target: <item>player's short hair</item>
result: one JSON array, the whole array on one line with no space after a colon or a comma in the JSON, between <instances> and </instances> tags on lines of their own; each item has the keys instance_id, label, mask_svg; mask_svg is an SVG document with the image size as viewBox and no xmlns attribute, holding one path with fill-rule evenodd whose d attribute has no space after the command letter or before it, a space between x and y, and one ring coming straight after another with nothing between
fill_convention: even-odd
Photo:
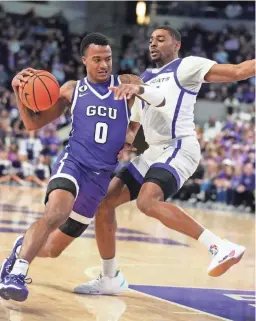
<instances>
[{"instance_id":1,"label":"player's short hair","mask_svg":"<svg viewBox=\"0 0 256 321\"><path fill-rule=\"evenodd\" d=\"M167 30L171 36L177 40L177 41L181 41L181 36L180 32L176 29L170 26L166 25L164 26L160 26L156 28L156 30L161 29Z\"/></svg>"},{"instance_id":2,"label":"player's short hair","mask_svg":"<svg viewBox=\"0 0 256 321\"><path fill-rule=\"evenodd\" d=\"M80 52L81 56L83 56L85 52L91 44L99 45L101 46L105 46L109 45L109 41L107 37L101 33L93 32L91 33L90 33L86 36L83 39L80 46Z\"/></svg>"}]
</instances>

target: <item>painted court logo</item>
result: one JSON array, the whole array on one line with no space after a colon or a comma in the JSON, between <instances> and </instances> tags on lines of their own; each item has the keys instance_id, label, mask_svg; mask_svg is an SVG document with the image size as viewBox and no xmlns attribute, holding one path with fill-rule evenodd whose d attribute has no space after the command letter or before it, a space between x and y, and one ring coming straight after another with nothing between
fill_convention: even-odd
<instances>
[{"instance_id":1,"label":"painted court logo","mask_svg":"<svg viewBox=\"0 0 256 321\"><path fill-rule=\"evenodd\" d=\"M184 308L190 308L207 314L204 320L207 321L208 319L207 315L210 315L212 321L212 316L216 316L228 321L255 321L255 292L253 291L232 290L218 289L191 288L187 287L152 286L135 285L130 285L130 288L157 298L184 306Z\"/></svg>"},{"instance_id":2,"label":"painted court logo","mask_svg":"<svg viewBox=\"0 0 256 321\"><path fill-rule=\"evenodd\" d=\"M17 233L24 234L26 231L35 220L40 218L44 214L41 212L36 212L30 209L26 206L19 206L7 204L0 204L0 211L4 213L8 216L8 213L14 213L16 212L25 214L25 217L19 220L9 219L8 218L0 219L0 233ZM188 245L172 239L166 238L156 237L149 234L141 231L128 228L118 228L117 233L117 240L121 241L132 242L146 243L153 244L161 244L173 246L179 246L188 247ZM81 237L86 238L95 239L94 229L93 225L90 225Z\"/></svg>"}]
</instances>

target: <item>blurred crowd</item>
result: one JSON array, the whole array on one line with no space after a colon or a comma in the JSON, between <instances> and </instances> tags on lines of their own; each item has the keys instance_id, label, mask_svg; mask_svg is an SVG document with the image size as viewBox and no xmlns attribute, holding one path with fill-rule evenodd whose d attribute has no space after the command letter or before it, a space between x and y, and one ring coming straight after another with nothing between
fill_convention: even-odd
<instances>
[{"instance_id":1,"label":"blurred crowd","mask_svg":"<svg viewBox=\"0 0 256 321\"><path fill-rule=\"evenodd\" d=\"M248 112L237 112L229 114L226 121L222 123L211 117L208 123L204 124L204 128L197 127L197 135L202 151L202 158L199 167L192 177L187 181L183 187L175 197L185 201L189 200L192 203L205 203L217 205L222 209L233 209L237 208L254 213L255 209L255 120L254 111L249 110Z\"/></svg>"},{"instance_id":2,"label":"blurred crowd","mask_svg":"<svg viewBox=\"0 0 256 321\"><path fill-rule=\"evenodd\" d=\"M0 8L0 184L13 184L45 186L50 176L50 166L55 160L63 143L58 134L58 130L70 123L70 116L66 115L37 132L27 132L19 118L14 95L11 89L11 80L16 73L27 66L50 71L61 84L70 79L79 79L83 77L85 71L80 62L79 47L81 37L70 35L67 22L61 12L53 17L46 19L37 18L33 10L24 15L17 15L7 14ZM212 100L222 101L228 112L226 123L221 123L213 118L202 128L196 128L203 155L201 163L195 174L185 185L175 197L185 201L189 199L193 202L213 202L231 207L241 206L252 211L254 210L255 168L254 125L253 111L252 107L255 99L255 77L237 84L206 85L202 88L201 97ZM254 52L254 36L242 27L235 29L228 26L219 32L206 32L201 26L185 26L181 31L183 41L181 56L196 55L213 59L220 63L238 63L244 60L253 58ZM135 26L123 37L123 55L120 59L120 73L128 72L136 74L140 74L150 63L148 55L148 41L151 30L147 27ZM116 170L120 169L136 154L132 153L125 153ZM249 104L246 112L240 110L241 103Z\"/></svg>"},{"instance_id":3,"label":"blurred crowd","mask_svg":"<svg viewBox=\"0 0 256 321\"><path fill-rule=\"evenodd\" d=\"M168 1L158 3L157 8L157 13L161 15L173 15L190 17L213 18L240 19L253 20L255 13L255 7L253 1L181 1Z\"/></svg>"}]
</instances>

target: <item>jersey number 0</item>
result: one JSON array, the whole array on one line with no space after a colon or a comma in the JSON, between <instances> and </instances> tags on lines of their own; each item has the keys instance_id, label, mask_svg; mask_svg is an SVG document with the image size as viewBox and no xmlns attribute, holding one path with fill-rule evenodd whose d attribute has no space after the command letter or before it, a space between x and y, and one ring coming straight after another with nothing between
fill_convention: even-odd
<instances>
[{"instance_id":1,"label":"jersey number 0","mask_svg":"<svg viewBox=\"0 0 256 321\"><path fill-rule=\"evenodd\" d=\"M95 142L102 144L106 143L107 139L108 131L108 123L98 122L95 127L95 133L94 138Z\"/></svg>"}]
</instances>

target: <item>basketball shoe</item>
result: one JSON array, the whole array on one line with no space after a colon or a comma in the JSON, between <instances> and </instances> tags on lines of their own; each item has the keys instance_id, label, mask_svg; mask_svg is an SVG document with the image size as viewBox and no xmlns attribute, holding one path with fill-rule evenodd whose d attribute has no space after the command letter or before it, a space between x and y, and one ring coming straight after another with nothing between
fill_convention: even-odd
<instances>
[{"instance_id":1,"label":"basketball shoe","mask_svg":"<svg viewBox=\"0 0 256 321\"><path fill-rule=\"evenodd\" d=\"M225 240L222 240L220 244L211 246L209 251L213 256L213 258L209 266L207 271L209 276L216 277L220 276L223 274L232 266L240 261L246 249L245 247L236 244L224 239Z\"/></svg>"},{"instance_id":2,"label":"basketball shoe","mask_svg":"<svg viewBox=\"0 0 256 321\"><path fill-rule=\"evenodd\" d=\"M100 274L98 278L77 286L74 290L75 293L85 294L98 295L116 295L121 293L128 289L128 284L124 277L122 273L118 270L115 277L110 278L112 277L103 276Z\"/></svg>"},{"instance_id":3,"label":"basketball shoe","mask_svg":"<svg viewBox=\"0 0 256 321\"><path fill-rule=\"evenodd\" d=\"M21 302L26 300L28 296L29 292L26 285L27 284L31 283L33 281L30 279L26 278L26 276L22 274L17 275L13 274L8 274L5 278L0 284L0 297L1 297L5 299L12 299L12 300Z\"/></svg>"},{"instance_id":4,"label":"basketball shoe","mask_svg":"<svg viewBox=\"0 0 256 321\"><path fill-rule=\"evenodd\" d=\"M16 252L19 246L21 246L24 238L25 237L21 236L17 238L14 243L12 252L10 256L3 261L0 271L0 282L5 279L6 276L9 275L13 267L17 257L17 253Z\"/></svg>"}]
</instances>

